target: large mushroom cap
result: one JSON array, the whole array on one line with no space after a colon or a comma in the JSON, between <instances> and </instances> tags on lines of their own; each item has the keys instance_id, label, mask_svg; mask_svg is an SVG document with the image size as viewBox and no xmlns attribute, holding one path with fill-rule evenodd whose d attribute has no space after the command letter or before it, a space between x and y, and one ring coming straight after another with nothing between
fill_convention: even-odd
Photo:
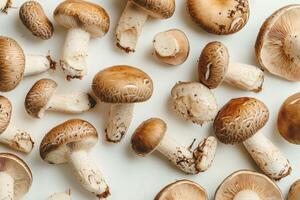
<instances>
[{"instance_id":1,"label":"large mushroom cap","mask_svg":"<svg viewBox=\"0 0 300 200\"><path fill-rule=\"evenodd\" d=\"M243 142L252 136L265 125L269 118L269 113L268 109L264 103L254 98L243 97L230 100L219 112L215 119L213 124L215 133L217 137L222 143L229 144L239 143Z\"/></svg>"},{"instance_id":2,"label":"large mushroom cap","mask_svg":"<svg viewBox=\"0 0 300 200\"><path fill-rule=\"evenodd\" d=\"M297 180L291 187L288 194L288 200L299 200L300 198L300 180Z\"/></svg>"},{"instance_id":3,"label":"large mushroom cap","mask_svg":"<svg viewBox=\"0 0 300 200\"><path fill-rule=\"evenodd\" d=\"M92 88L95 94L101 101L109 103L131 103L142 102L148 100L152 96L153 90L153 84L152 80L146 73L139 69L129 66L121 65L119 66L115 66L107 68L97 73L93 79Z\"/></svg>"},{"instance_id":4,"label":"large mushroom cap","mask_svg":"<svg viewBox=\"0 0 300 200\"><path fill-rule=\"evenodd\" d=\"M12 110L12 106L10 100L5 97L0 95L0 134L5 131L8 126L10 122Z\"/></svg>"},{"instance_id":5,"label":"large mushroom cap","mask_svg":"<svg viewBox=\"0 0 300 200\"><path fill-rule=\"evenodd\" d=\"M175 1L176 0L130 0L133 2L144 10L150 15L153 17L164 19L166 19L172 17L175 11L176 6Z\"/></svg>"}]
</instances>

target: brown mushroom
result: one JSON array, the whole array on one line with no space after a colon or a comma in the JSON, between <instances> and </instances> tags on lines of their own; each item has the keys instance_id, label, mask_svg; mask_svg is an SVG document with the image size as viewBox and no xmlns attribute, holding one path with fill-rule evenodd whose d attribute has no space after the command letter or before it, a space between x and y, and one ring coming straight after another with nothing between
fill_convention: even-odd
<instances>
[{"instance_id":1,"label":"brown mushroom","mask_svg":"<svg viewBox=\"0 0 300 200\"><path fill-rule=\"evenodd\" d=\"M300 198L300 180L296 180L298 181L294 182L290 189L288 195L288 199L286 200L299 200Z\"/></svg>"},{"instance_id":2,"label":"brown mushroom","mask_svg":"<svg viewBox=\"0 0 300 200\"><path fill-rule=\"evenodd\" d=\"M12 7L12 0L0 0L0 13L4 13L7 14L7 10Z\"/></svg>"}]
</instances>

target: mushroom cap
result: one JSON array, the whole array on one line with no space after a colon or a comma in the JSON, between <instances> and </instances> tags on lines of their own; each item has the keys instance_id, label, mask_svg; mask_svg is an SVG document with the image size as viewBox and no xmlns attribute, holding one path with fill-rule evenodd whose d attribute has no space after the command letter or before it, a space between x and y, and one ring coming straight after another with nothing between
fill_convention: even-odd
<instances>
[{"instance_id":1,"label":"mushroom cap","mask_svg":"<svg viewBox=\"0 0 300 200\"><path fill-rule=\"evenodd\" d=\"M232 34L239 31L245 26L249 19L250 11L248 0L225 0L227 1L221 0L187 0L187 8L190 15L195 23L196 23L206 31L212 33L220 35L225 35Z\"/></svg>"},{"instance_id":2,"label":"mushroom cap","mask_svg":"<svg viewBox=\"0 0 300 200\"><path fill-rule=\"evenodd\" d=\"M39 80L35 83L27 94L25 100L25 108L28 114L36 118L41 118L46 110L49 102L51 98L54 94L56 90L57 86L56 82L50 79L42 79L40 80Z\"/></svg>"},{"instance_id":3,"label":"mushroom cap","mask_svg":"<svg viewBox=\"0 0 300 200\"><path fill-rule=\"evenodd\" d=\"M10 100L5 97L0 95L0 134L4 132L8 126L10 122L12 110L12 106Z\"/></svg>"},{"instance_id":4,"label":"mushroom cap","mask_svg":"<svg viewBox=\"0 0 300 200\"><path fill-rule=\"evenodd\" d=\"M3 92L7 92L12 90L17 87L17 86L20 82L22 79L24 73L25 65L25 56L23 51L20 45L13 39L8 37L2 36L0 36L0 83L1 81L0 87L0 91Z\"/></svg>"},{"instance_id":5,"label":"mushroom cap","mask_svg":"<svg viewBox=\"0 0 300 200\"><path fill-rule=\"evenodd\" d=\"M145 121L137 128L132 136L131 141L132 148L135 152L137 154L141 156L144 156L151 153L157 148L164 137L167 129L167 125L162 119L156 118L152 118Z\"/></svg>"},{"instance_id":6,"label":"mushroom cap","mask_svg":"<svg viewBox=\"0 0 300 200\"><path fill-rule=\"evenodd\" d=\"M271 73L273 74L291 81L300 81L300 62L299 53L300 47L299 36L300 38L299 32L300 28L298 20L300 16L300 4L296 5L289 5L278 10L269 17L264 23L261 28L257 38L255 48L256 52L256 56L262 67L263 67Z\"/></svg>"},{"instance_id":7,"label":"mushroom cap","mask_svg":"<svg viewBox=\"0 0 300 200\"><path fill-rule=\"evenodd\" d=\"M31 186L32 182L32 174L30 169L26 163L20 158L15 155L8 153L0 153L0 172L4 172L8 174L13 178L14 182L14 199L19 200L17 199L21 199L22 196L26 194Z\"/></svg>"},{"instance_id":8,"label":"mushroom cap","mask_svg":"<svg viewBox=\"0 0 300 200\"><path fill-rule=\"evenodd\" d=\"M148 100L152 96L153 90L153 84L152 80L146 73L141 70L134 67L124 65L120 65L107 68L97 73L93 79L92 88L95 94L101 101L109 103L131 103L142 102Z\"/></svg>"},{"instance_id":9,"label":"mushroom cap","mask_svg":"<svg viewBox=\"0 0 300 200\"><path fill-rule=\"evenodd\" d=\"M130 0L145 11L151 16L156 18L165 19L172 17L175 11L176 5L175 0Z\"/></svg>"},{"instance_id":10,"label":"mushroom cap","mask_svg":"<svg viewBox=\"0 0 300 200\"><path fill-rule=\"evenodd\" d=\"M283 196L279 188L274 181L265 175L255 172L246 170L242 170L236 172L232 174L224 180L218 188L215 195L215 200L234 200L236 195L240 192L246 190L255 192L262 200L284 200Z\"/></svg>"},{"instance_id":11,"label":"mushroom cap","mask_svg":"<svg viewBox=\"0 0 300 200\"><path fill-rule=\"evenodd\" d=\"M40 155L42 159L52 164L57 164L66 163L68 160L68 154L73 150L83 150L87 151L91 148L97 143L98 139L98 135L97 131L93 125L86 121L79 119L71 119L55 127L48 132L44 137L41 143L40 148Z\"/></svg>"},{"instance_id":12,"label":"mushroom cap","mask_svg":"<svg viewBox=\"0 0 300 200\"><path fill-rule=\"evenodd\" d=\"M69 29L78 27L84 30L89 33L93 37L102 37L108 32L110 24L110 20L109 16L105 10L99 5L89 2L82 0L65 0L57 6L54 12L54 18L58 24L65 27Z\"/></svg>"},{"instance_id":13,"label":"mushroom cap","mask_svg":"<svg viewBox=\"0 0 300 200\"><path fill-rule=\"evenodd\" d=\"M259 130L265 125L269 118L269 113L268 109L264 103L254 98L246 97L242 97L240 98L232 99L220 110L214 121L213 125L216 136L222 143L229 144L239 143L243 142L251 137Z\"/></svg>"},{"instance_id":14,"label":"mushroom cap","mask_svg":"<svg viewBox=\"0 0 300 200\"><path fill-rule=\"evenodd\" d=\"M188 180L180 180L168 185L160 191L157 195L154 200L208 200L208 197L206 192L205 189L196 183Z\"/></svg>"},{"instance_id":15,"label":"mushroom cap","mask_svg":"<svg viewBox=\"0 0 300 200\"><path fill-rule=\"evenodd\" d=\"M288 200L299 200L300 198L300 180L297 180L291 187L288 194Z\"/></svg>"},{"instance_id":16,"label":"mushroom cap","mask_svg":"<svg viewBox=\"0 0 300 200\"><path fill-rule=\"evenodd\" d=\"M198 73L199 81L206 86L211 89L217 88L223 81L227 72L229 63L229 54L228 50L226 46L220 42L215 41L207 44L204 49L203 49L199 59L198 66Z\"/></svg>"}]
</instances>

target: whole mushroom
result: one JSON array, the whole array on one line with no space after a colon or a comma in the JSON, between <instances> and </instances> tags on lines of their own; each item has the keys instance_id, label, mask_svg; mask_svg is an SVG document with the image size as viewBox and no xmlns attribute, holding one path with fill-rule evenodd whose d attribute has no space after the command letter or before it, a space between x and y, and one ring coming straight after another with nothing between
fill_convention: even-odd
<instances>
[{"instance_id":1,"label":"whole mushroom","mask_svg":"<svg viewBox=\"0 0 300 200\"><path fill-rule=\"evenodd\" d=\"M288 199L286 200L299 200L300 198L300 180L296 180L298 181L294 182L290 189L288 195Z\"/></svg>"},{"instance_id":2,"label":"whole mushroom","mask_svg":"<svg viewBox=\"0 0 300 200\"><path fill-rule=\"evenodd\" d=\"M12 7L12 0L0 0L0 13L4 13L7 14L7 10Z\"/></svg>"}]
</instances>

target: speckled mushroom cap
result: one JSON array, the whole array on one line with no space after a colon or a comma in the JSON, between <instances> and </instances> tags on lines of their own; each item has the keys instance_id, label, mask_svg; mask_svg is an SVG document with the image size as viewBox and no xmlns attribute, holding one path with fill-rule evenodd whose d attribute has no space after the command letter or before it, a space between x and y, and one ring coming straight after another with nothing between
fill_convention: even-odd
<instances>
[{"instance_id":1,"label":"speckled mushroom cap","mask_svg":"<svg viewBox=\"0 0 300 200\"><path fill-rule=\"evenodd\" d=\"M5 97L0 95L0 134L4 132L8 126L10 122L12 110L12 106L10 100Z\"/></svg>"},{"instance_id":2,"label":"speckled mushroom cap","mask_svg":"<svg viewBox=\"0 0 300 200\"><path fill-rule=\"evenodd\" d=\"M152 152L158 147L161 141L164 137L167 129L167 125L162 119L156 118L152 118L143 122L136 130L132 136L131 141L132 148L135 152L137 154L141 156L144 156L151 153Z\"/></svg>"},{"instance_id":3,"label":"speckled mushroom cap","mask_svg":"<svg viewBox=\"0 0 300 200\"><path fill-rule=\"evenodd\" d=\"M288 195L288 199L286 200L299 200L300 198L300 180L296 180L298 181L294 182L290 188Z\"/></svg>"},{"instance_id":4,"label":"speckled mushroom cap","mask_svg":"<svg viewBox=\"0 0 300 200\"><path fill-rule=\"evenodd\" d=\"M240 98L232 99L220 110L214 121L213 127L216 135L219 140L223 143L228 144L232 144L239 143L243 142L252 136L265 125L269 118L269 113L268 109L264 103L254 98L246 97L242 97Z\"/></svg>"},{"instance_id":5,"label":"speckled mushroom cap","mask_svg":"<svg viewBox=\"0 0 300 200\"><path fill-rule=\"evenodd\" d=\"M205 31L219 35L223 35L232 34L239 31L245 26L249 19L250 11L248 0L204 0L206 1L200 0L187 0L187 8L190 15L195 23L202 27Z\"/></svg>"},{"instance_id":6,"label":"speckled mushroom cap","mask_svg":"<svg viewBox=\"0 0 300 200\"><path fill-rule=\"evenodd\" d=\"M73 150L84 150L88 151L91 148L97 143L98 139L98 134L94 126L88 122L80 119L71 119L55 127L48 132L44 137L41 143L40 148L40 155L42 159L52 164L57 164L66 163L68 160L68 154Z\"/></svg>"},{"instance_id":7,"label":"speckled mushroom cap","mask_svg":"<svg viewBox=\"0 0 300 200\"><path fill-rule=\"evenodd\" d=\"M152 80L146 73L141 70L134 67L124 65L120 65L107 68L97 73L94 78L92 84L92 89L95 94L101 101L109 103L131 103L142 102L148 100L152 96L153 90L153 84Z\"/></svg>"},{"instance_id":8,"label":"speckled mushroom cap","mask_svg":"<svg viewBox=\"0 0 300 200\"><path fill-rule=\"evenodd\" d=\"M166 19L172 17L175 11L176 5L175 0L131 0L133 3L140 7L144 10L151 16L157 18Z\"/></svg>"},{"instance_id":9,"label":"speckled mushroom cap","mask_svg":"<svg viewBox=\"0 0 300 200\"><path fill-rule=\"evenodd\" d=\"M54 18L58 24L68 29L73 28L79 27L83 29L87 32L91 34L92 37L102 37L108 32L110 24L110 20L109 16L105 10L100 6L96 4L82 0L66 0L57 6L54 12Z\"/></svg>"},{"instance_id":10,"label":"speckled mushroom cap","mask_svg":"<svg viewBox=\"0 0 300 200\"><path fill-rule=\"evenodd\" d=\"M13 39L8 37L2 36L0 36L0 83L1 81L0 87L0 91L3 92L7 92L12 90L17 87L17 86L20 82L22 79L24 73L25 65L25 56L23 51L20 45Z\"/></svg>"}]
</instances>

